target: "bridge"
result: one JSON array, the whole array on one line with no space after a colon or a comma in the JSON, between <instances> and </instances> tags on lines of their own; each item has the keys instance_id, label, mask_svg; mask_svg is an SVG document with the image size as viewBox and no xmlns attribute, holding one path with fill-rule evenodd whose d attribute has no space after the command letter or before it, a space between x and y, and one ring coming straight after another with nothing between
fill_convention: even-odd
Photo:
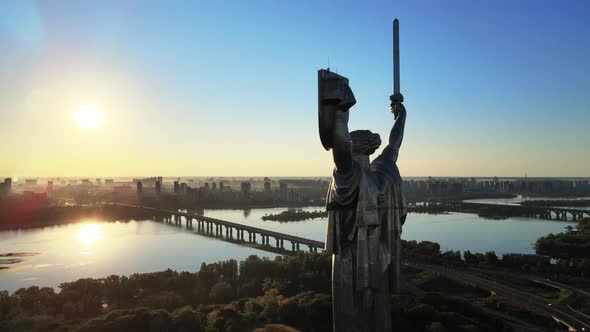
<instances>
[{"instance_id":1,"label":"bridge","mask_svg":"<svg viewBox=\"0 0 590 332\"><path fill-rule=\"evenodd\" d=\"M444 201L442 202L426 202L427 205L443 206L451 211L460 212L478 213L481 208L497 208L500 210L509 210L514 213L515 216L532 217L544 219L558 220L569 221L567 220L575 221L583 219L585 217L590 217L590 209L586 210L582 209L568 208L547 206L545 207L497 204L478 203L458 201Z\"/></svg>"},{"instance_id":2,"label":"bridge","mask_svg":"<svg viewBox=\"0 0 590 332\"><path fill-rule=\"evenodd\" d=\"M231 241L241 242L245 244L257 244L260 237L261 245L256 248L274 252L285 250L285 240L291 244L291 252L297 252L301 251L300 245L306 246L310 252L317 252L319 247L321 251L326 245L322 242L250 226L223 220L178 211L161 209L137 205L114 203L103 203L109 205L132 209L139 209L152 215L152 220L160 222L164 222L177 225L182 225L183 221L187 228L193 229L193 222L198 231L207 235L224 238ZM274 241L274 248L271 244L271 237Z\"/></svg>"},{"instance_id":3,"label":"bridge","mask_svg":"<svg viewBox=\"0 0 590 332\"><path fill-rule=\"evenodd\" d=\"M545 219L563 220L565 221L570 220L574 221L583 219L585 217L590 217L590 210L586 210L571 208L567 208L547 206L543 207L532 206L510 205L492 204L460 202L464 207L471 208L493 207L506 208L514 208L517 213L527 217L535 217Z\"/></svg>"}]
</instances>

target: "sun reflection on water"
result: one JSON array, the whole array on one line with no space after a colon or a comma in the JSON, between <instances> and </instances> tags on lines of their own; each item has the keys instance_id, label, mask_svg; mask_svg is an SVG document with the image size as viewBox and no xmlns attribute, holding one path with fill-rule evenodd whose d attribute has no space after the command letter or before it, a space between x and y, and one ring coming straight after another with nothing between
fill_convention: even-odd
<instances>
[{"instance_id":1,"label":"sun reflection on water","mask_svg":"<svg viewBox=\"0 0 590 332\"><path fill-rule=\"evenodd\" d=\"M97 241L102 240L104 236L99 224L95 224L91 223L92 224L84 224L79 231L75 235L77 240L81 243L88 246L94 245Z\"/></svg>"}]
</instances>

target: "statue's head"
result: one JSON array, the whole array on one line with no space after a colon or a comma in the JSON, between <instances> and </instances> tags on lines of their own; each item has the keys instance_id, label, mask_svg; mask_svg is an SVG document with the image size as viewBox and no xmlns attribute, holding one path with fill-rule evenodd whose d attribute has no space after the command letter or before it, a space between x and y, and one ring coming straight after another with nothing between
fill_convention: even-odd
<instances>
[{"instance_id":1,"label":"statue's head","mask_svg":"<svg viewBox=\"0 0 590 332\"><path fill-rule=\"evenodd\" d=\"M369 130L357 130L350 133L351 140L352 152L354 158L364 155L365 156L369 156L372 154L380 147L381 143L380 134L373 133Z\"/></svg>"}]
</instances>

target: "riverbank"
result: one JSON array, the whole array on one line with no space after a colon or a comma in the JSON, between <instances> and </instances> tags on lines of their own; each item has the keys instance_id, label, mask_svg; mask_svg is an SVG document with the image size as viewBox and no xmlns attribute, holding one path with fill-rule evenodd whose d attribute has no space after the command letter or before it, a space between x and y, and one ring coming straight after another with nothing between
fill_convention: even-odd
<instances>
[{"instance_id":1,"label":"riverbank","mask_svg":"<svg viewBox=\"0 0 590 332\"><path fill-rule=\"evenodd\" d=\"M321 207L325 207L325 201L321 200L291 201L277 199L259 200L251 199L229 200L212 200L204 199L193 202L182 199L176 196L164 195L159 198L145 198L138 200L113 201L116 203L148 206L168 210L178 210L182 209L186 210L223 209L244 209L267 208L277 208L282 207L286 208Z\"/></svg>"},{"instance_id":2,"label":"riverbank","mask_svg":"<svg viewBox=\"0 0 590 332\"><path fill-rule=\"evenodd\" d=\"M539 207L555 206L562 207L590 207L590 199L576 199L574 200L527 200L520 203L522 206Z\"/></svg>"},{"instance_id":3,"label":"riverbank","mask_svg":"<svg viewBox=\"0 0 590 332\"><path fill-rule=\"evenodd\" d=\"M36 206L25 203L11 206L0 206L0 231L5 230L20 229L37 228L78 222L83 219L94 218L98 218L105 221L126 220L138 220L151 218L151 213L138 209L130 209L125 207L96 205L86 206Z\"/></svg>"},{"instance_id":4,"label":"riverbank","mask_svg":"<svg viewBox=\"0 0 590 332\"><path fill-rule=\"evenodd\" d=\"M105 278L87 278L61 284L59 294L52 288L31 286L12 293L0 293L0 301L12 309L0 312L0 330L11 331L23 326L28 330L75 331L134 330L199 331L251 331L279 324L302 331L330 330L332 325L330 286L331 256L324 254L301 254L293 257L262 258L251 256L241 262L229 260L208 264L202 264L198 272L178 272L170 270L126 276L111 275ZM405 282L401 294L394 295L391 316L402 331L512 331L513 323L554 330L557 326L551 317L542 311L538 311L512 297L494 293L490 289L469 280L474 279L479 283L490 280L494 281L492 289L502 284L550 301L558 301L562 294L554 289L542 287L529 281L540 266L550 264L546 257L506 255L500 258L493 253L477 254L440 251L440 244L429 242L404 241L402 246L404 261L402 272ZM449 278L445 274L461 276ZM562 269L566 264L557 264Z\"/></svg>"},{"instance_id":5,"label":"riverbank","mask_svg":"<svg viewBox=\"0 0 590 332\"><path fill-rule=\"evenodd\" d=\"M2 303L6 303L12 310L0 311L0 330L12 331L26 325L26 330L77 331L225 331L231 332L252 331L273 324L283 324L301 331L326 331L332 329L331 298L330 291L331 255L308 254L290 258L279 257L272 260L252 256L241 262L233 260L201 265L200 271L195 273L167 271L93 279L89 278L62 284L59 294L51 288L28 287L11 294L2 294ZM447 286L452 283L452 290L466 289L468 294L485 294L485 292L474 292L468 287L440 279L433 287L432 282L421 285L425 291L395 295L391 314L400 330L414 332L443 328L452 331L460 330L481 331L510 330L506 323L467 301L449 297L443 293L424 293L440 284ZM412 268L405 268L403 273L412 279L423 271Z\"/></svg>"},{"instance_id":6,"label":"riverbank","mask_svg":"<svg viewBox=\"0 0 590 332\"><path fill-rule=\"evenodd\" d=\"M575 228L575 229L571 227L564 232L556 234L550 234L540 238L536 241L535 246L537 253L550 256L556 258L573 258L585 260L583 263L587 266L588 273L590 274L590 218L585 218L579 221Z\"/></svg>"}]
</instances>

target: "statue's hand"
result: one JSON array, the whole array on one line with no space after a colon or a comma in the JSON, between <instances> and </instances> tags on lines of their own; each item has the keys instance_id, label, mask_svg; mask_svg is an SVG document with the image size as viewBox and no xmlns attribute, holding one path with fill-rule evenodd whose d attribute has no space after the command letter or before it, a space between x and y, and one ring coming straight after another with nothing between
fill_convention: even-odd
<instances>
[{"instance_id":1,"label":"statue's hand","mask_svg":"<svg viewBox=\"0 0 590 332\"><path fill-rule=\"evenodd\" d=\"M352 91L350 87L346 86L342 94L342 99L338 104L338 109L343 111L346 112L356 103L356 100Z\"/></svg>"},{"instance_id":2,"label":"statue's hand","mask_svg":"<svg viewBox=\"0 0 590 332\"><path fill-rule=\"evenodd\" d=\"M390 97L390 107L391 111L394 115L394 119L398 119L400 112L405 112L405 108L403 105L404 98L402 94L398 93L391 96Z\"/></svg>"},{"instance_id":3,"label":"statue's hand","mask_svg":"<svg viewBox=\"0 0 590 332\"><path fill-rule=\"evenodd\" d=\"M396 93L398 94L391 95L390 98L391 103L393 104L397 102L404 102L404 98L402 94L400 93Z\"/></svg>"}]
</instances>

